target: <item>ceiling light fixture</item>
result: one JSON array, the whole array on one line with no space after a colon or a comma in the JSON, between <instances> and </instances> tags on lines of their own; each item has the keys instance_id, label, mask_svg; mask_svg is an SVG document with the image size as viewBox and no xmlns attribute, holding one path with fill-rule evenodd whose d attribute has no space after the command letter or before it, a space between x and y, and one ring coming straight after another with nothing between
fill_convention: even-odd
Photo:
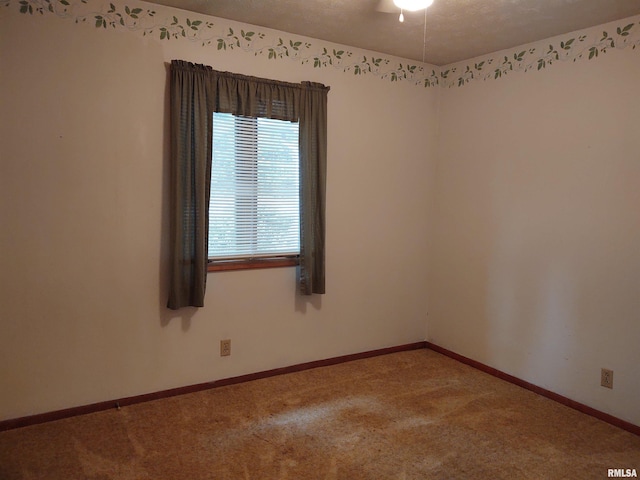
<instances>
[{"instance_id":1,"label":"ceiling light fixture","mask_svg":"<svg viewBox=\"0 0 640 480\"><path fill-rule=\"evenodd\" d=\"M412 11L416 11L428 8L430 6L431 6L434 0L393 0L393 2L396 6L402 10Z\"/></svg>"}]
</instances>

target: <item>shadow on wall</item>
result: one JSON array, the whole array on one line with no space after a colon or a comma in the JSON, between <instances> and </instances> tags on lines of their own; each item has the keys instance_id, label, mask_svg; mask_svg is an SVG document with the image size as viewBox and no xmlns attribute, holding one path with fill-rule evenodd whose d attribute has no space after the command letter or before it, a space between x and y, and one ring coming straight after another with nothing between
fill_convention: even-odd
<instances>
[{"instance_id":1,"label":"shadow on wall","mask_svg":"<svg viewBox=\"0 0 640 480\"><path fill-rule=\"evenodd\" d=\"M443 161L435 187L434 226L432 234L433 242L429 303L429 327L427 340L438 345L487 364L492 353L490 344L489 291L488 279L490 274L490 253L495 242L493 220L487 213L491 211L491 179L487 177L487 172L478 162L462 166L452 161ZM456 150L450 157L455 159ZM461 148L463 141L455 147Z\"/></svg>"},{"instance_id":2,"label":"shadow on wall","mask_svg":"<svg viewBox=\"0 0 640 480\"><path fill-rule=\"evenodd\" d=\"M166 307L166 305L161 305L160 322L162 327L166 327L174 320L180 320L183 332L188 332L191 326L192 319L195 315L198 309L197 307L186 307L179 310L171 310Z\"/></svg>"},{"instance_id":3,"label":"shadow on wall","mask_svg":"<svg viewBox=\"0 0 640 480\"><path fill-rule=\"evenodd\" d=\"M294 303L295 311L300 313L305 314L309 305L316 310L321 310L322 306L322 299L323 295L314 294L312 295L302 295L300 292L300 288L297 280L299 277L299 267L296 267L297 272L296 276L296 280L294 283Z\"/></svg>"}]
</instances>

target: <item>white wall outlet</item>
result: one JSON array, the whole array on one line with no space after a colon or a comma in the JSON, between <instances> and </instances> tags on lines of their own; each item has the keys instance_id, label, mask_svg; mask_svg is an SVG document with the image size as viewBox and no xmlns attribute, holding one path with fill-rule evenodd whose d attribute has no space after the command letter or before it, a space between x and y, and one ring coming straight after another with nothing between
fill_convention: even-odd
<instances>
[{"instance_id":1,"label":"white wall outlet","mask_svg":"<svg viewBox=\"0 0 640 480\"><path fill-rule=\"evenodd\" d=\"M230 338L225 340L221 340L220 343L220 356L230 356L231 354L231 342Z\"/></svg>"},{"instance_id":2,"label":"white wall outlet","mask_svg":"<svg viewBox=\"0 0 640 480\"><path fill-rule=\"evenodd\" d=\"M613 370L602 368L601 371L601 386L612 389L613 387Z\"/></svg>"}]
</instances>

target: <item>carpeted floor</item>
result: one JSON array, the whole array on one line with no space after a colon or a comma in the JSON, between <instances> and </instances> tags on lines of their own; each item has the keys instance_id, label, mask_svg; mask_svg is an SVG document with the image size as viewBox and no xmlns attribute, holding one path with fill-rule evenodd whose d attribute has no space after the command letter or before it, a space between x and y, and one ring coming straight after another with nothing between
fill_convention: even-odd
<instances>
[{"instance_id":1,"label":"carpeted floor","mask_svg":"<svg viewBox=\"0 0 640 480\"><path fill-rule=\"evenodd\" d=\"M429 350L416 350L305 371L122 408L0 433L0 479L134 479L138 480L261 479L604 479L609 468L634 468L640 473L640 437L495 378Z\"/></svg>"}]
</instances>

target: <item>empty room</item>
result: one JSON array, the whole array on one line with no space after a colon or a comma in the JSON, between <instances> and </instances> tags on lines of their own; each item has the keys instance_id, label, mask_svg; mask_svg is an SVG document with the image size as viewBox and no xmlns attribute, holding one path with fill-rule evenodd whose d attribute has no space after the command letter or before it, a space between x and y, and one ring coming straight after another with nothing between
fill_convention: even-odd
<instances>
[{"instance_id":1,"label":"empty room","mask_svg":"<svg viewBox=\"0 0 640 480\"><path fill-rule=\"evenodd\" d=\"M261 0L1 0L0 9L0 479L388 479L585 478L636 477L640 469L640 3L636 0Z\"/></svg>"}]
</instances>

